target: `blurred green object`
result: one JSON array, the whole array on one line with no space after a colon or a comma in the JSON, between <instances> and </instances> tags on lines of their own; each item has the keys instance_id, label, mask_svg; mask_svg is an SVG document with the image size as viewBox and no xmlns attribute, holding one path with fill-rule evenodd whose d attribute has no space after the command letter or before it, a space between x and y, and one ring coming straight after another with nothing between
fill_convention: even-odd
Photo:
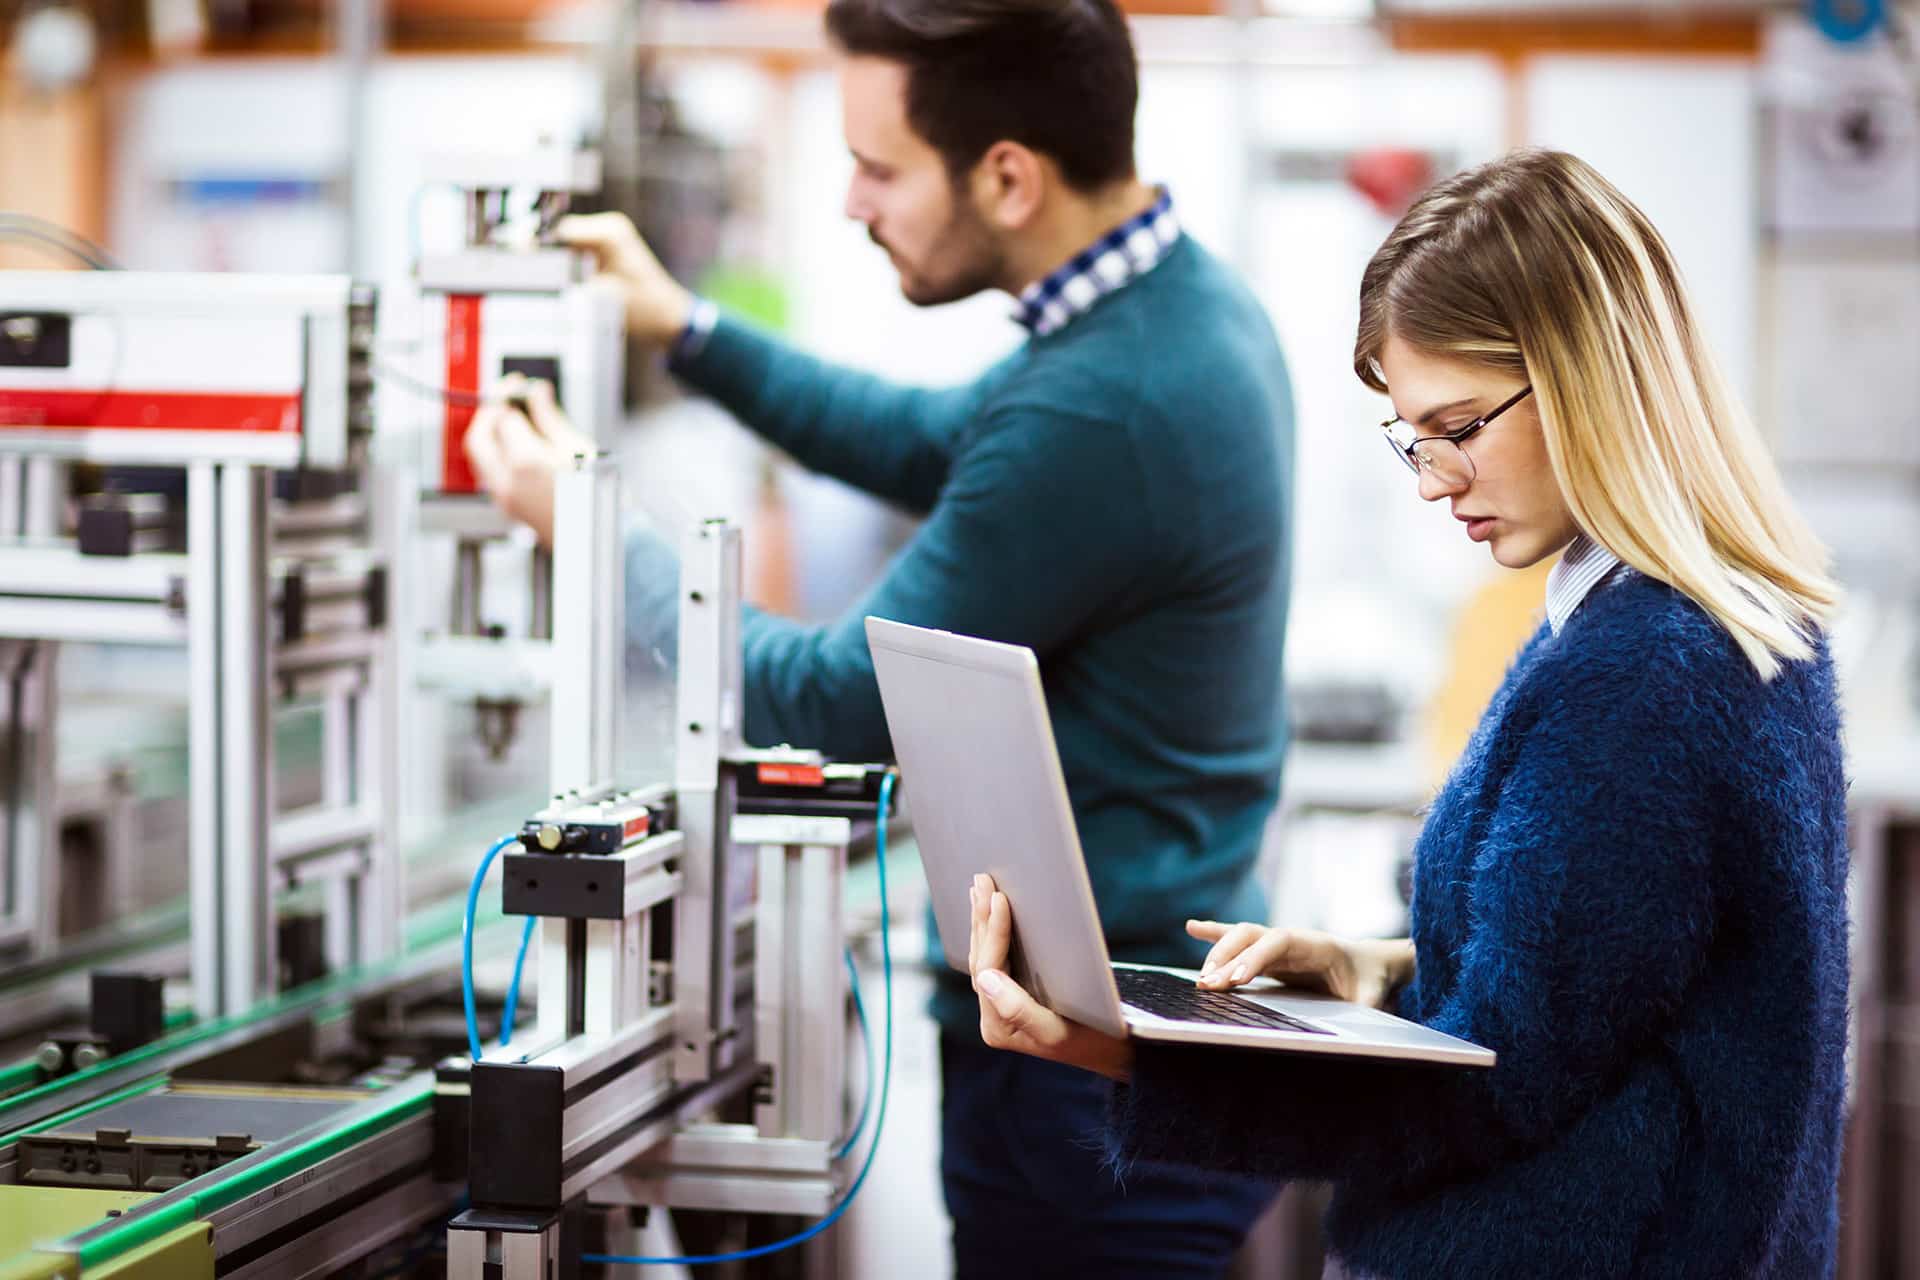
<instances>
[{"instance_id":1,"label":"blurred green object","mask_svg":"<svg viewBox=\"0 0 1920 1280\"><path fill-rule=\"evenodd\" d=\"M786 282L771 272L754 267L722 263L709 268L699 280L698 293L732 313L774 333L787 333L790 320L790 300Z\"/></svg>"}]
</instances>

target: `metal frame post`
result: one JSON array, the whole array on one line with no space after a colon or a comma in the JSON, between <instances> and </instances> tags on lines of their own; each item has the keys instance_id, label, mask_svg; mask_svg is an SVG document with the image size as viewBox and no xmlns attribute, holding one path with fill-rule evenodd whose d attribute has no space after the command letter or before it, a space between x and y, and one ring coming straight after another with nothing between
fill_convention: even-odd
<instances>
[{"instance_id":1,"label":"metal frame post","mask_svg":"<svg viewBox=\"0 0 1920 1280\"><path fill-rule=\"evenodd\" d=\"M731 833L721 828L722 815L732 813L731 780L719 766L742 749L741 555L740 531L723 521L709 520L694 529L684 543L680 564L678 725L676 767L680 825L687 838L686 885L676 924L674 967L676 1018L675 1077L684 1082L703 1080L732 1064L739 1050L733 996Z\"/></svg>"},{"instance_id":2,"label":"metal frame post","mask_svg":"<svg viewBox=\"0 0 1920 1280\"><path fill-rule=\"evenodd\" d=\"M555 479L554 549L551 571L552 684L550 706L550 789L555 796L608 786L614 777L624 690L624 570L619 524L619 475L616 461L605 455L579 455ZM538 1020L542 1036L566 1037L581 1030L610 1031L608 1011L624 1003L610 987L609 955L596 965L591 959L595 951L624 953L631 948L622 928L615 937L600 921L586 926L549 918L540 924Z\"/></svg>"},{"instance_id":3,"label":"metal frame post","mask_svg":"<svg viewBox=\"0 0 1920 1280\"><path fill-rule=\"evenodd\" d=\"M743 815L733 821L734 838L759 849L759 896L756 923L754 1006L757 1026L756 1055L772 1072L772 1087L755 1110L755 1125L763 1137L813 1140L830 1144L840 1137L844 1088L846 981L840 954L844 937L843 885L848 848L853 838L853 824L844 818Z\"/></svg>"},{"instance_id":4,"label":"metal frame post","mask_svg":"<svg viewBox=\"0 0 1920 1280\"><path fill-rule=\"evenodd\" d=\"M220 598L220 536L219 467L211 462L195 462L188 472L189 834L191 964L196 1012L203 1018L218 1017L231 1007L225 996L225 951L227 940L220 918L224 901L220 777L222 725L221 707L220 618L216 603Z\"/></svg>"},{"instance_id":5,"label":"metal frame post","mask_svg":"<svg viewBox=\"0 0 1920 1280\"><path fill-rule=\"evenodd\" d=\"M226 1012L241 1011L275 990L270 834L274 807L268 691L271 639L268 626L267 571L270 536L268 522L271 473L264 468L230 464L220 468L218 479L220 529L218 607L220 682L222 686L218 758L222 782L220 844L222 916L219 923L231 941L223 956L222 994Z\"/></svg>"}]
</instances>

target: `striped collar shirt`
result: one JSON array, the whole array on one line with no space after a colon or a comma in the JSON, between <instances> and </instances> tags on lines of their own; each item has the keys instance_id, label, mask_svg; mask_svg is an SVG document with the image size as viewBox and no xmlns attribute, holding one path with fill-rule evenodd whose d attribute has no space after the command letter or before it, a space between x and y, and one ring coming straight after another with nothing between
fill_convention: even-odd
<instances>
[{"instance_id":1,"label":"striped collar shirt","mask_svg":"<svg viewBox=\"0 0 1920 1280\"><path fill-rule=\"evenodd\" d=\"M1182 233L1168 192L1163 186L1151 207L1110 231L1052 273L1020 293L1014 319L1036 337L1057 333L1108 295L1151 271L1164 259Z\"/></svg>"},{"instance_id":2,"label":"striped collar shirt","mask_svg":"<svg viewBox=\"0 0 1920 1280\"><path fill-rule=\"evenodd\" d=\"M1546 590L1546 610L1552 633L1557 636L1573 613L1591 592L1614 571L1622 567L1622 561L1601 545L1583 533L1575 538L1549 573Z\"/></svg>"}]
</instances>

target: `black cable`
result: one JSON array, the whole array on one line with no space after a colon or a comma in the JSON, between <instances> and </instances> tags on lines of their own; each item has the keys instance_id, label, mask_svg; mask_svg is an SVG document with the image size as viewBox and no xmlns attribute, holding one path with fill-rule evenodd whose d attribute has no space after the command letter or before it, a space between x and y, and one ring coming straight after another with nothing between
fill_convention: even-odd
<instances>
[{"instance_id":1,"label":"black cable","mask_svg":"<svg viewBox=\"0 0 1920 1280\"><path fill-rule=\"evenodd\" d=\"M44 235L29 229L0 223L0 241L22 244L44 250L53 250L63 255L76 258L92 271L112 270L105 263L87 255L76 248L52 236Z\"/></svg>"},{"instance_id":2,"label":"black cable","mask_svg":"<svg viewBox=\"0 0 1920 1280\"><path fill-rule=\"evenodd\" d=\"M0 236L14 239L39 241L63 250L95 270L121 270L121 266L104 248L73 231L45 218L18 211L0 209Z\"/></svg>"},{"instance_id":3,"label":"black cable","mask_svg":"<svg viewBox=\"0 0 1920 1280\"><path fill-rule=\"evenodd\" d=\"M42 216L21 211L0 209L0 221L19 223L44 235L57 237L93 258L106 264L109 269L122 269L111 253L102 246L73 230Z\"/></svg>"},{"instance_id":4,"label":"black cable","mask_svg":"<svg viewBox=\"0 0 1920 1280\"><path fill-rule=\"evenodd\" d=\"M390 381L420 396L458 407L479 408L488 403L487 398L474 393L442 387L423 381L390 366L375 363L371 368L377 380Z\"/></svg>"}]
</instances>

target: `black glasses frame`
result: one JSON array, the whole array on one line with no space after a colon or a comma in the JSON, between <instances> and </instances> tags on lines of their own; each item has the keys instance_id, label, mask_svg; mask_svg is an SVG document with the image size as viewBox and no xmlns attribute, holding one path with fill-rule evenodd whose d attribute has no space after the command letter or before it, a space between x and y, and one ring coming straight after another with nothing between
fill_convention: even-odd
<instances>
[{"instance_id":1,"label":"black glasses frame","mask_svg":"<svg viewBox=\"0 0 1920 1280\"><path fill-rule=\"evenodd\" d=\"M1392 430L1393 426L1404 420L1396 416L1380 424L1384 437L1392 450L1412 472L1418 475L1424 469L1417 452L1421 445L1444 440L1458 447L1533 392L1530 383L1501 404L1455 431L1421 437L1404 446L1395 439Z\"/></svg>"}]
</instances>

